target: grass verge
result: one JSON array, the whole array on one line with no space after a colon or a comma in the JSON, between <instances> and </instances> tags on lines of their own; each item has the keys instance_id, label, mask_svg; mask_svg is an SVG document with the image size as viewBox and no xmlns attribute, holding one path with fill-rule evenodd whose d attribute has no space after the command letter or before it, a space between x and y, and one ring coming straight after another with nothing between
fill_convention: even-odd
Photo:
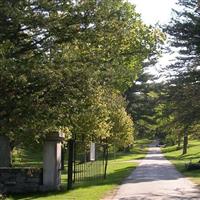
<instances>
[{"instance_id":1,"label":"grass verge","mask_svg":"<svg viewBox=\"0 0 200 200\"><path fill-rule=\"evenodd\" d=\"M7 198L9 200L56 200L66 200L64 199L73 200L98 200L102 198L110 191L114 189L121 183L124 178L128 176L133 169L136 168L137 164L136 162L127 162L127 161L144 158L147 149L145 148L149 141L147 140L138 140L135 144L131 152L127 153L118 153L110 158L108 166L107 177L106 179L101 181L97 180L88 182L84 182L78 185L75 189L68 191L65 189L59 192L45 193L36 194L18 195L14 195Z\"/></svg>"},{"instance_id":2,"label":"grass verge","mask_svg":"<svg viewBox=\"0 0 200 200\"><path fill-rule=\"evenodd\" d=\"M171 161L175 166L179 172L181 172L184 176L188 177L194 182L200 186L200 169L188 171L186 170L185 165L186 164L190 162L194 163L199 161L200 159L200 141L198 140L190 140L189 143L188 149L188 153L184 155L182 155L182 149L180 149L178 150L176 146L172 146L161 149L167 159Z\"/></svg>"}]
</instances>

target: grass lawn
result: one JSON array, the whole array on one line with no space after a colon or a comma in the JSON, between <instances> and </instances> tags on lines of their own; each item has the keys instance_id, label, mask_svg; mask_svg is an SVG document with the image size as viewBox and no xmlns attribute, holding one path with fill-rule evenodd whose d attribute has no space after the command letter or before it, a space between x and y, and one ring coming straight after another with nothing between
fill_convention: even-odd
<instances>
[{"instance_id":1,"label":"grass lawn","mask_svg":"<svg viewBox=\"0 0 200 200\"><path fill-rule=\"evenodd\" d=\"M59 192L47 193L33 194L21 195L17 195L11 196L6 199L10 200L66 200L64 199L72 200L98 200L104 197L108 192L113 190L117 186L121 183L124 178L128 176L133 169L137 166L137 162L125 162L127 161L137 159L141 159L145 156L147 148L145 148L149 141L147 140L140 140L135 143L133 148L130 153L118 153L111 157L108 163L107 178L104 180L98 180L87 182L83 182L78 185L72 190L68 191L64 188ZM63 176L64 182L66 182L66 176Z\"/></svg>"},{"instance_id":2,"label":"grass lawn","mask_svg":"<svg viewBox=\"0 0 200 200\"><path fill-rule=\"evenodd\" d=\"M188 153L184 155L182 155L182 149L178 151L176 146L167 147L162 149L162 151L167 159L171 161L174 164L178 171L179 171L184 175L187 177L191 178L191 180L199 185L200 185L200 172L199 168L198 170L187 171L185 168L185 164L189 163L190 162L194 163L199 161L200 159L200 140L190 140L189 143Z\"/></svg>"}]
</instances>

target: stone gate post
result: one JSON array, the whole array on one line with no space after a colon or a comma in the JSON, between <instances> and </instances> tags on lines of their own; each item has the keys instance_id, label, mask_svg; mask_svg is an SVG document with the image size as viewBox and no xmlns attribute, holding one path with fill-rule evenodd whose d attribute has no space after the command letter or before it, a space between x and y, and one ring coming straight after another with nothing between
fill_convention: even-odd
<instances>
[{"instance_id":1,"label":"stone gate post","mask_svg":"<svg viewBox=\"0 0 200 200\"><path fill-rule=\"evenodd\" d=\"M43 186L44 190L57 190L60 188L61 180L61 143L64 138L64 134L56 132L50 133L52 134L47 135L46 140L44 145L43 160Z\"/></svg>"}]
</instances>

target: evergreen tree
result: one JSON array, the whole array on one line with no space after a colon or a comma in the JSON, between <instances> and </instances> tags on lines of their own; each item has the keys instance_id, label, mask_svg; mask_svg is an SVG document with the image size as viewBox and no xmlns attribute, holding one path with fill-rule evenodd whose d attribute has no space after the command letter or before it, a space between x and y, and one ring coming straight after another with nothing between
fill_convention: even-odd
<instances>
[{"instance_id":1,"label":"evergreen tree","mask_svg":"<svg viewBox=\"0 0 200 200\"><path fill-rule=\"evenodd\" d=\"M176 63L169 66L168 68L173 74L172 78L169 84L169 93L170 99L173 103L173 106L176 114L175 115L176 120L184 127L184 144L183 151L184 155L187 151L188 135L189 128L195 124L199 123L200 115L200 107L199 100L200 96L198 91L200 90L200 82L199 84L200 76L199 66L200 60L199 61L200 49L200 17L198 9L197 0L179 0L178 4L182 7L174 12L174 17L169 25L163 29L169 34L170 41L172 46L176 48L179 53Z\"/></svg>"},{"instance_id":2,"label":"evergreen tree","mask_svg":"<svg viewBox=\"0 0 200 200\"><path fill-rule=\"evenodd\" d=\"M130 89L128 89L126 93L126 97L128 101L127 109L128 111L131 115L135 124L136 134L137 132L137 137L141 138L145 137L149 137L151 138L156 135L156 127L155 112L155 108L157 101L158 93L157 95L156 88L156 83L153 82L153 76L150 75L146 73L142 73Z\"/></svg>"}]
</instances>

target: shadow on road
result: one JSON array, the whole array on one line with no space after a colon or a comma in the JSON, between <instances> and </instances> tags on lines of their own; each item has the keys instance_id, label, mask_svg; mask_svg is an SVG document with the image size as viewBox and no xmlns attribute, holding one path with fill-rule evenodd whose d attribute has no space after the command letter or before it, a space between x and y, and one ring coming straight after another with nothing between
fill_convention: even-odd
<instances>
[{"instance_id":1,"label":"shadow on road","mask_svg":"<svg viewBox=\"0 0 200 200\"><path fill-rule=\"evenodd\" d=\"M195 192L193 194L188 197L184 197L181 195L182 196L176 195L165 195L165 197L162 196L164 195L158 195L150 193L146 194L143 197L142 194L138 196L123 198L117 199L120 200L159 200L157 199L162 200L199 200L200 198L200 197L198 197L199 194ZM146 197L147 196L149 197Z\"/></svg>"},{"instance_id":2,"label":"shadow on road","mask_svg":"<svg viewBox=\"0 0 200 200\"><path fill-rule=\"evenodd\" d=\"M124 181L113 200L200 200L200 194L197 186L193 184L175 169L175 168L163 155L158 147L155 147L155 144L152 144L149 150L148 154L145 158L132 174Z\"/></svg>"}]
</instances>

